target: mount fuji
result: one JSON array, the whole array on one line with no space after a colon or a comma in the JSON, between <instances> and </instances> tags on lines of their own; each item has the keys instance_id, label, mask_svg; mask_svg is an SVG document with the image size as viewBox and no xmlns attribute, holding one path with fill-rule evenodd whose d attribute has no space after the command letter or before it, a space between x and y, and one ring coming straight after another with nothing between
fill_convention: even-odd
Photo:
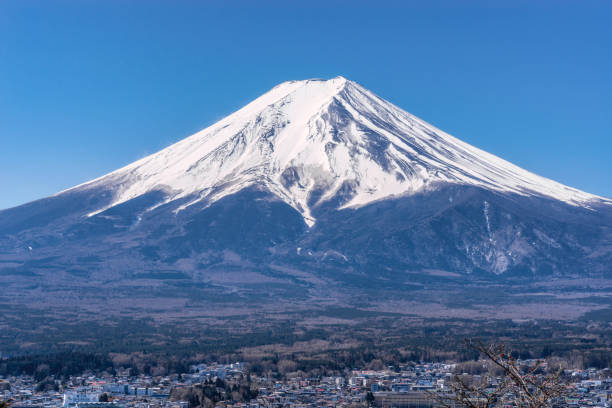
<instances>
[{"instance_id":1,"label":"mount fuji","mask_svg":"<svg viewBox=\"0 0 612 408\"><path fill-rule=\"evenodd\" d=\"M339 77L328 80L287 81L215 124L160 151L106 175L34 202L0 212L0 281L5 299L21 299L26 292L42 298L51 292L56 299L89 293L94 297L103 292L153 299L168 293L210 299L227 294L238 298L345 299L390 292L397 294L453 285L464 288L479 282L494 285L528 285L534 282L612 278L612 200L568 187L532 173L455 138L373 94L355 82Z\"/></svg>"},{"instance_id":2,"label":"mount fuji","mask_svg":"<svg viewBox=\"0 0 612 408\"><path fill-rule=\"evenodd\" d=\"M600 203L612 204L610 200L602 199L537 176L460 141L379 98L354 82L339 77L328 81L316 80L286 82L276 87L237 112L196 134L157 153L101 178L69 190L100 189L112 192L113 198L109 203L89 214L94 215L152 191L163 191L165 198L159 205L190 196L191 200L179 207L176 212L203 200L211 203L253 185L261 186L298 211L310 227L314 224L313 209L343 191L346 199L339 208L360 207L378 200L410 194L429 189L443 183L477 186L497 191L554 198L573 205L584 206Z\"/></svg>"}]
</instances>

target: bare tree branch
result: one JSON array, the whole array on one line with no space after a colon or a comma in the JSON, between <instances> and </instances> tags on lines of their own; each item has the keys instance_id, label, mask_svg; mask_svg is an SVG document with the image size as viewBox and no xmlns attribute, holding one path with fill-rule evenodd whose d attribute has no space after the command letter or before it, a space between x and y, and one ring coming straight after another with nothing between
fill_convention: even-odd
<instances>
[{"instance_id":1,"label":"bare tree branch","mask_svg":"<svg viewBox=\"0 0 612 408\"><path fill-rule=\"evenodd\" d=\"M544 361L536 360L534 364L528 367L521 366L503 345L490 344L488 345L470 340L465 340L468 346L478 351L496 366L502 369L503 375L501 381L492 387L492 378L488 375L484 376L479 383L469 382L461 376L456 375L448 382L446 391L430 393L431 398L443 407L448 408L464 407L469 408L490 408L500 406L507 402L513 402L518 408L546 408L551 406L554 399L564 395L565 387L561 381L561 369L553 373L546 372Z\"/></svg>"}]
</instances>

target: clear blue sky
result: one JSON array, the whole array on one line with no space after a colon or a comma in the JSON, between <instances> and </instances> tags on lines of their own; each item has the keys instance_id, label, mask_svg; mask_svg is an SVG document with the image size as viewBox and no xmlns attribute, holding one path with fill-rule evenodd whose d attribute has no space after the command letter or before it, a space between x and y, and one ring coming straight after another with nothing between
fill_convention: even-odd
<instances>
[{"instance_id":1,"label":"clear blue sky","mask_svg":"<svg viewBox=\"0 0 612 408\"><path fill-rule=\"evenodd\" d=\"M408 111L470 143L542 175L593 193L612 197L612 1L500 1L429 1L425 2L294 1L167 1L89 0L57 1L0 0L0 208L9 207L51 194L103 174L160 149L211 124L284 80L344 75Z\"/></svg>"}]
</instances>

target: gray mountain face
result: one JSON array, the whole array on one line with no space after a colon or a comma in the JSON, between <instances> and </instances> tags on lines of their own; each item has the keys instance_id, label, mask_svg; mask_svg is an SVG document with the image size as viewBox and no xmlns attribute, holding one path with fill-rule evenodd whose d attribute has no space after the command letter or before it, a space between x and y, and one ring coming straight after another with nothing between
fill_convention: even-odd
<instances>
[{"instance_id":1,"label":"gray mountain face","mask_svg":"<svg viewBox=\"0 0 612 408\"><path fill-rule=\"evenodd\" d=\"M141 311L181 310L186 304L173 302L173 298L219 306L230 299L235 304L293 304L310 305L360 302L384 309L386 300L443 303L451 296L471 299L474 288L496 288L497 301L505 294L545 290L560 298L569 281L573 287L595 283L606 289L612 281L612 210L609 200L584 193L536 176L453 138L385 102L349 80L286 82L212 127L162 151L94 181L38 201L0 212L0 300L13 304L83 308L100 302L113 311L109 299L127 299ZM493 303L486 295L473 303Z\"/></svg>"}]
</instances>

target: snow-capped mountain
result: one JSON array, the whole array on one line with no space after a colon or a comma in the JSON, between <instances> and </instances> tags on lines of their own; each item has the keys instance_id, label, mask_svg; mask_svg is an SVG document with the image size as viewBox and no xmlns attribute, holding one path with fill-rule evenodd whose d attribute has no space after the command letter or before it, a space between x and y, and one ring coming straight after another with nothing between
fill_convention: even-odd
<instances>
[{"instance_id":1,"label":"snow-capped mountain","mask_svg":"<svg viewBox=\"0 0 612 408\"><path fill-rule=\"evenodd\" d=\"M252 185L264 187L299 212L310 226L316 222L312 209L342 192L343 198L339 208L360 207L378 200L412 194L447 184L469 185L496 191L553 198L577 206L611 202L538 176L459 140L400 109L353 82L341 77L328 80L307 80L282 83L241 109L209 127L161 151L74 189L101 188L112 191L112 201L88 214L93 215L152 191L164 191L164 199L147 210L181 198L192 197L175 210L180 211L198 202L205 201L209 204Z\"/></svg>"},{"instance_id":2,"label":"snow-capped mountain","mask_svg":"<svg viewBox=\"0 0 612 408\"><path fill-rule=\"evenodd\" d=\"M224 294L272 299L331 298L369 294L379 298L417 290L423 298L451 284L464 291L466 284L516 284L574 278L612 279L612 201L565 186L529 172L463 142L413 116L345 78L285 82L219 122L167 148L102 177L40 200L0 212L0 283L3 294L18 302L47 293L66 293L68 300L84 291L104 297L124 293L130 297L174 293L212 300Z\"/></svg>"}]
</instances>

